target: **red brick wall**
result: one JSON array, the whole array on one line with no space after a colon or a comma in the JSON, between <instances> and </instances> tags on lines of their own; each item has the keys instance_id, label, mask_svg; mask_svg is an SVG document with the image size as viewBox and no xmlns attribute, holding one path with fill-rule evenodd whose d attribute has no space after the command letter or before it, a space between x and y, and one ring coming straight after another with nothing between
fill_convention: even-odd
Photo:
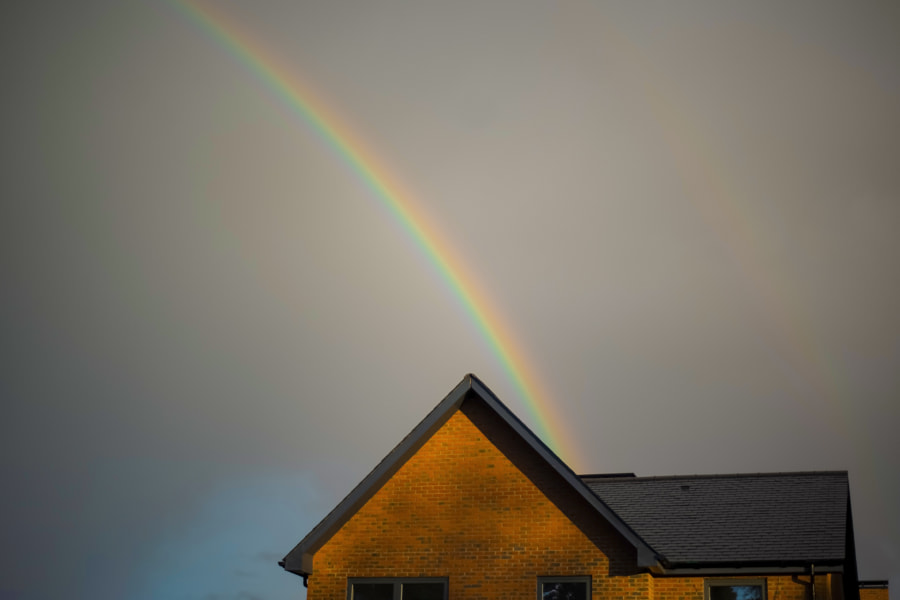
<instances>
[{"instance_id":1,"label":"red brick wall","mask_svg":"<svg viewBox=\"0 0 900 600\"><path fill-rule=\"evenodd\" d=\"M608 555L598 548L596 532L592 532L593 542L540 491L461 411L454 414L384 486L316 553L307 596L309 600L346 600L348 577L449 577L449 599L534 600L538 576L592 575L594 598L606 600L652 598L650 574L623 574L618 566L611 577ZM627 543L610 529L602 546L616 549L617 557L632 551Z\"/></svg>"}]
</instances>

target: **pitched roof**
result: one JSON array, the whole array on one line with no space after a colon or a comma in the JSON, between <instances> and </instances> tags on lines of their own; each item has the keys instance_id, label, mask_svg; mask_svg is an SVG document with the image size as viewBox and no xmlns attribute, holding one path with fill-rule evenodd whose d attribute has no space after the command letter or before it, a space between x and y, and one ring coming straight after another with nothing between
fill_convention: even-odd
<instances>
[{"instance_id":1,"label":"pitched roof","mask_svg":"<svg viewBox=\"0 0 900 600\"><path fill-rule=\"evenodd\" d=\"M589 475L581 477L587 486L658 552L668 567L697 567L741 564L753 565L839 564L845 557L849 489L848 476L845 471L656 477L608 477Z\"/></svg>"},{"instance_id":2,"label":"pitched roof","mask_svg":"<svg viewBox=\"0 0 900 600\"><path fill-rule=\"evenodd\" d=\"M516 438L537 455L544 465L557 475L565 485L604 518L637 550L638 562L641 566L653 566L657 565L656 552L583 483L581 479L520 420L474 375L468 374L375 468L303 539L279 563L284 569L305 577L312 573L312 558L316 551L330 539L397 471L465 402L476 402L498 417L513 431Z\"/></svg>"}]
</instances>

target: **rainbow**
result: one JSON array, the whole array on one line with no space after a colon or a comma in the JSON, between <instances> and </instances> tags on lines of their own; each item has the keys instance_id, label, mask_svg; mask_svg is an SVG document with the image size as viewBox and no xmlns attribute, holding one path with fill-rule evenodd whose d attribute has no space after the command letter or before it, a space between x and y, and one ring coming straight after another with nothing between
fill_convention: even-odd
<instances>
[{"instance_id":1,"label":"rainbow","mask_svg":"<svg viewBox=\"0 0 900 600\"><path fill-rule=\"evenodd\" d=\"M225 14L200 3L181 0L169 0L169 4L185 15L248 69L298 117L312 129L351 168L432 264L447 287L456 298L496 358L527 410L539 437L574 469L577 453L563 440L571 440L573 436L562 434L565 430L553 409L548 395L535 377L536 369L531 366L500 314L481 291L469 269L456 257L452 247L429 220L413 197L402 185L376 158L361 139L286 65L262 43Z\"/></svg>"}]
</instances>

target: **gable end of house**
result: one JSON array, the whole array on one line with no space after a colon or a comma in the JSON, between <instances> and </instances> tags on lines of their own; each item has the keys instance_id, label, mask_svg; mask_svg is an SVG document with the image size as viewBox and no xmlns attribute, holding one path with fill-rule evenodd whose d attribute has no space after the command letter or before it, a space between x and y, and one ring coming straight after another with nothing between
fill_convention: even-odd
<instances>
[{"instance_id":1,"label":"gable end of house","mask_svg":"<svg viewBox=\"0 0 900 600\"><path fill-rule=\"evenodd\" d=\"M609 538L610 532L631 548L632 563L640 567L658 568L660 556L601 500L526 426L476 377L470 374L465 377L326 517L279 562L284 569L303 577L305 582L313 572L313 557L457 412L462 412L493 446L497 449L589 538L597 544ZM598 513L605 519L597 520Z\"/></svg>"}]
</instances>

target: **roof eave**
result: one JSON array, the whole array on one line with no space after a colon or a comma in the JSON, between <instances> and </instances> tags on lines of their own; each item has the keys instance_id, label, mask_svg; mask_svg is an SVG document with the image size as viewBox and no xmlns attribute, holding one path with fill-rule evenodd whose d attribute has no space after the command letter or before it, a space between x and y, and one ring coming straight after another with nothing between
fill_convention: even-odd
<instances>
[{"instance_id":1,"label":"roof eave","mask_svg":"<svg viewBox=\"0 0 900 600\"><path fill-rule=\"evenodd\" d=\"M318 524L284 557L282 567L291 572L311 574L313 554L371 497L428 438L458 409L470 388L468 374L376 467Z\"/></svg>"},{"instance_id":2,"label":"roof eave","mask_svg":"<svg viewBox=\"0 0 900 600\"><path fill-rule=\"evenodd\" d=\"M485 402L489 405L585 500L598 512L637 550L639 567L652 569L660 565L661 556L652 548L596 495L587 486L569 466L565 463L520 420L475 376L471 375L473 387Z\"/></svg>"},{"instance_id":3,"label":"roof eave","mask_svg":"<svg viewBox=\"0 0 900 600\"><path fill-rule=\"evenodd\" d=\"M837 573L843 572L844 559L824 558L822 559L797 559L774 561L743 561L739 560L729 561L687 561L667 563L654 572L660 575L738 575L805 573L810 572L810 568L814 566L816 571L824 573L828 572Z\"/></svg>"}]
</instances>

